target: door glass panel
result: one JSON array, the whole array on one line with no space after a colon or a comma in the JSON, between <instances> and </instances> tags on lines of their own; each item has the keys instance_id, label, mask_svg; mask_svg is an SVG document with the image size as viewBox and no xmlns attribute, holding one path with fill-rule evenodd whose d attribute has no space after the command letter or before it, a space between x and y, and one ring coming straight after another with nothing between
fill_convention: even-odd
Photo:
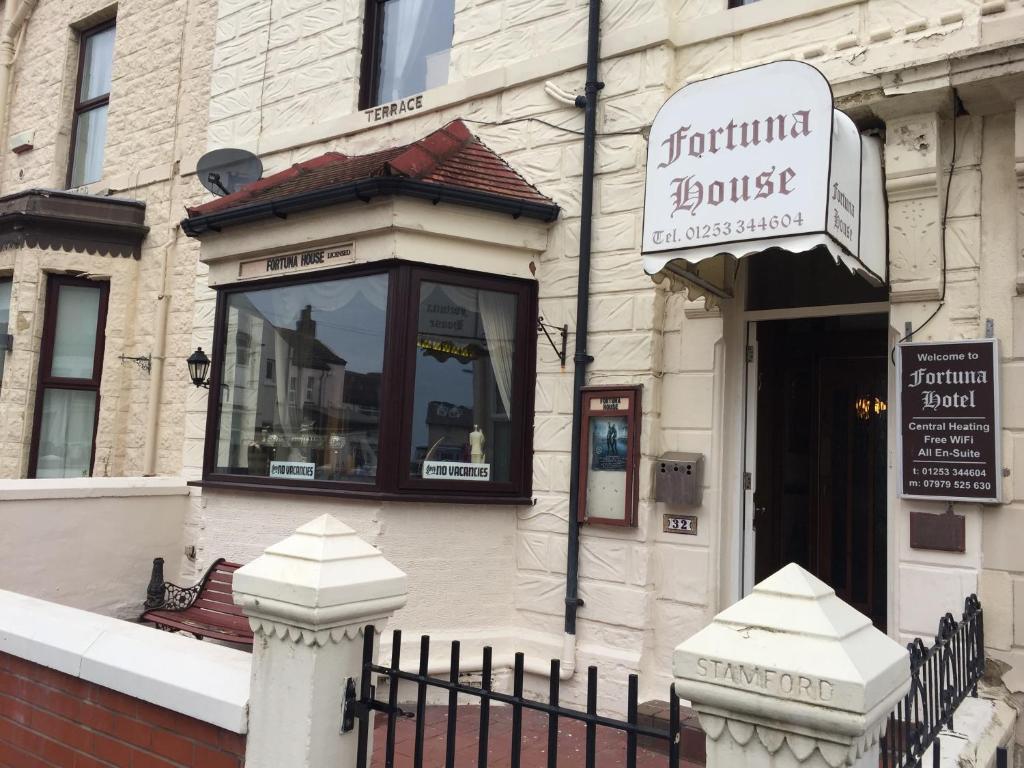
<instances>
[{"instance_id":1,"label":"door glass panel","mask_svg":"<svg viewBox=\"0 0 1024 768\"><path fill-rule=\"evenodd\" d=\"M95 391L47 389L43 397L37 459L36 478L88 477L91 472L91 459L94 433L97 395Z\"/></svg>"},{"instance_id":2,"label":"door glass panel","mask_svg":"<svg viewBox=\"0 0 1024 768\"><path fill-rule=\"evenodd\" d=\"M4 371L4 366L7 354L2 345L3 339L2 337L9 333L9 323L10 307L12 284L10 280L0 281L0 387L2 383Z\"/></svg>"},{"instance_id":3,"label":"door glass panel","mask_svg":"<svg viewBox=\"0 0 1024 768\"><path fill-rule=\"evenodd\" d=\"M886 616L886 356L888 318L884 315L861 315L814 319L764 321L757 324L757 468L755 496L755 576L760 581L791 561L800 564L833 587L838 595L884 628Z\"/></svg>"},{"instance_id":4,"label":"door glass panel","mask_svg":"<svg viewBox=\"0 0 1024 768\"><path fill-rule=\"evenodd\" d=\"M92 379L94 375L95 354L101 290L93 287L64 285L60 287L57 310L51 376L65 378Z\"/></svg>"}]
</instances>

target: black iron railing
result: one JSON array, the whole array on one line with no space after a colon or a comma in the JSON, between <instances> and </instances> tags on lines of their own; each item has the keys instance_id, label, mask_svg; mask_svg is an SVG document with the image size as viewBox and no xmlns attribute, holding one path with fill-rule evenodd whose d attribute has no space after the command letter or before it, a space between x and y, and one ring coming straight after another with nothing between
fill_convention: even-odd
<instances>
[{"instance_id":1,"label":"black iron railing","mask_svg":"<svg viewBox=\"0 0 1024 768\"><path fill-rule=\"evenodd\" d=\"M627 720L598 715L598 668L588 667L586 712L559 705L560 662L553 659L550 664L550 685L547 703L524 697L524 654L515 653L512 675L512 694L492 691L492 648L484 647L480 686L473 686L460 682L460 642L452 642L449 679L428 676L430 637L421 636L418 672L401 670L401 631L393 631L391 665L383 666L373 663L374 626L367 626L364 633L363 670L357 692L355 680L348 679L342 731L358 730L357 768L368 768L370 711L386 714L382 762L374 759L374 765L394 768L397 762L417 768L441 766L440 751L435 741L443 735L439 725L444 720L444 767L453 768L458 750L460 766L466 763L466 750L473 746L458 738L458 727L468 725L458 714L458 696L474 697L480 701L470 725L476 725L476 766L485 768L493 757L495 764L520 768L525 759L531 767L539 765L536 741L531 741L529 758L524 758L524 712L546 720L546 742L542 748L546 768L557 768L559 759L560 723L582 723L584 730L585 767L594 768L598 754L598 729L610 729L626 737L612 746L624 756L626 768L644 768L665 765L679 767L680 729L679 698L669 690L669 722L667 730L640 724L638 714L638 676L628 677ZM428 723L428 689L447 691L447 716L429 724L431 745L426 743ZM416 685L415 713L405 712L399 706L398 691L401 681ZM491 703L502 705L501 712L511 714L511 732L503 725L499 739L491 730ZM396 750L396 737L405 717L413 719L412 747L399 754ZM386 701L377 700L373 679L385 677L388 685ZM638 743L642 740L648 745L655 741L662 748L650 749ZM608 751L607 740L601 746L602 756Z\"/></svg>"},{"instance_id":2,"label":"black iron railing","mask_svg":"<svg viewBox=\"0 0 1024 768\"><path fill-rule=\"evenodd\" d=\"M932 747L932 765L938 767L940 759L940 743L937 737L942 729L952 729L954 712L968 695L977 696L977 685L984 672L985 659L984 653L983 614L977 595L966 598L964 612L959 623L948 613L942 617L934 644L928 649L919 637L908 645L911 668L911 689L889 717L886 733L881 742L881 768L916 768L921 765L928 748Z\"/></svg>"}]
</instances>

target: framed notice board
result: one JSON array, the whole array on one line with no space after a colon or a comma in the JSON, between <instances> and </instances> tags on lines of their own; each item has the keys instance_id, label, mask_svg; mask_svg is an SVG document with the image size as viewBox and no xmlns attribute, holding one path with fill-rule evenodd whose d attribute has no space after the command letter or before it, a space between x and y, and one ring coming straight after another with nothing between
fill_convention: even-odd
<instances>
[{"instance_id":1,"label":"framed notice board","mask_svg":"<svg viewBox=\"0 0 1024 768\"><path fill-rule=\"evenodd\" d=\"M998 342L994 339L899 344L897 352L897 372L900 394L900 495L905 498L945 501L996 503L1001 500L1002 470Z\"/></svg>"},{"instance_id":2,"label":"framed notice board","mask_svg":"<svg viewBox=\"0 0 1024 768\"><path fill-rule=\"evenodd\" d=\"M641 415L640 401L641 386L628 387L585 387L582 391L582 411L580 443L580 500L577 515L580 522L633 527L637 525L639 446Z\"/></svg>"}]
</instances>

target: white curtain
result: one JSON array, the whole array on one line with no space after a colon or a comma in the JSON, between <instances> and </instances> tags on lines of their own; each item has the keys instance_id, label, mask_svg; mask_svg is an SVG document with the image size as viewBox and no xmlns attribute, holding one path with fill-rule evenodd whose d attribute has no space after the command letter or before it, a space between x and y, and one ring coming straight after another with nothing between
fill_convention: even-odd
<instances>
[{"instance_id":1,"label":"white curtain","mask_svg":"<svg viewBox=\"0 0 1024 768\"><path fill-rule=\"evenodd\" d=\"M290 436L295 433L299 396L297 391L294 396L296 405L292 406L289 402L288 386L291 369L291 347L282 334L274 330L274 339L276 400L278 420L283 432ZM293 408L296 417L293 421Z\"/></svg>"},{"instance_id":2,"label":"white curtain","mask_svg":"<svg viewBox=\"0 0 1024 768\"><path fill-rule=\"evenodd\" d=\"M304 284L265 291L253 291L246 296L263 317L276 326L293 329L302 310L310 304L315 312L331 312L346 306L360 295L377 310L387 311L388 276L382 274L363 277Z\"/></svg>"},{"instance_id":3,"label":"white curtain","mask_svg":"<svg viewBox=\"0 0 1024 768\"><path fill-rule=\"evenodd\" d=\"M511 394L514 366L516 305L516 296L512 294L440 284L441 289L449 301L471 313L479 314L492 369L506 415L511 416Z\"/></svg>"},{"instance_id":4,"label":"white curtain","mask_svg":"<svg viewBox=\"0 0 1024 768\"><path fill-rule=\"evenodd\" d=\"M478 309L484 330L491 363L499 393L507 415L511 418L511 393L513 374L515 342L516 295L483 290L479 292Z\"/></svg>"},{"instance_id":5,"label":"white curtain","mask_svg":"<svg viewBox=\"0 0 1024 768\"><path fill-rule=\"evenodd\" d=\"M413 54L423 55L421 40L424 28L427 24L431 3L427 0L400 0L396 5L397 12L391 40L401 41L396 54L392 93L387 96L388 101L402 96L402 84L407 81L406 70L410 65Z\"/></svg>"},{"instance_id":6,"label":"white curtain","mask_svg":"<svg viewBox=\"0 0 1024 768\"><path fill-rule=\"evenodd\" d=\"M92 451L96 401L96 392L71 390L47 389L44 393L43 400L36 474L37 478L88 477L91 471L90 463Z\"/></svg>"}]
</instances>

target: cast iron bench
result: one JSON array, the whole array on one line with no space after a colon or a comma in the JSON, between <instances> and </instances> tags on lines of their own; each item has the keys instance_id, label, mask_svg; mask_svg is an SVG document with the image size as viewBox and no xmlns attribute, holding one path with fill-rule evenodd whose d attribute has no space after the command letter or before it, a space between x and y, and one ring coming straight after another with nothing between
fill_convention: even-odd
<instances>
[{"instance_id":1,"label":"cast iron bench","mask_svg":"<svg viewBox=\"0 0 1024 768\"><path fill-rule=\"evenodd\" d=\"M213 563L198 583L190 587L182 587L163 581L163 558L156 558L147 592L146 609L139 620L151 622L161 629L172 632L186 631L200 639L207 638L249 645L253 645L253 632L240 607L233 604L232 593L233 574L241 566L221 558Z\"/></svg>"}]
</instances>

